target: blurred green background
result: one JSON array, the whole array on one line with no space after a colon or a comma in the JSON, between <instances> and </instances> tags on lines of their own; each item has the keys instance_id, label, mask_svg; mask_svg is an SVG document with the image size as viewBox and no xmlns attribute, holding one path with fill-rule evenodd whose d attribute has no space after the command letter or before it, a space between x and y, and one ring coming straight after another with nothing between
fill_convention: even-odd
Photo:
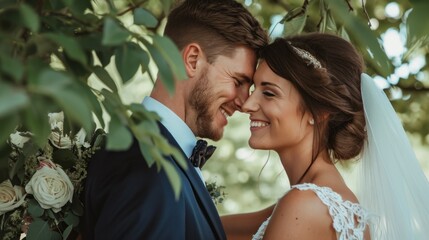
<instances>
[{"instance_id":1,"label":"blurred green background","mask_svg":"<svg viewBox=\"0 0 429 240\"><path fill-rule=\"evenodd\" d=\"M134 0L28 1L0 0L0 141L0 154L6 140L19 122L39 135L39 140L46 141L47 112L55 110L64 110L74 124L92 126L91 113L98 112L102 116L101 107L94 103L88 104L85 100L104 100L103 107L116 121L109 122L123 135L110 137L113 146L124 144L131 139L130 127L135 132L145 133L143 124L138 126L129 119L130 103L140 103L153 87L152 79L157 73L156 65L165 61L149 61L148 47L154 48L169 60L170 66L161 65L161 73L172 73L169 67L179 72L180 65L173 56L175 48L166 48L165 41L159 41L165 22L165 16L174 0ZM429 0L402 0L398 1L380 0L367 1L361 0L238 0L246 6L270 33L271 37L317 31L335 33L351 41L364 54L368 73L376 78L378 84L385 89L405 127L425 173L429 176L429 18ZM202 171L206 180L225 186L226 200L217 206L221 214L251 211L270 205L288 189L287 178L274 152L252 150L248 147L247 140L250 134L248 117L244 114L235 114L226 129L223 140L216 143L218 150ZM53 74L49 80L62 80L70 85L53 85L48 81L35 81L33 72L43 71ZM8 177L8 162L6 157L0 159L1 177ZM93 73L98 69L98 76L105 84L100 82ZM172 79L166 78L167 85L172 86ZM63 100L65 92L69 98L74 101ZM94 91L105 87L105 92ZM78 114L83 111L87 119ZM39 76L36 80L47 80ZM116 94L117 87L120 99Z\"/></svg>"}]
</instances>

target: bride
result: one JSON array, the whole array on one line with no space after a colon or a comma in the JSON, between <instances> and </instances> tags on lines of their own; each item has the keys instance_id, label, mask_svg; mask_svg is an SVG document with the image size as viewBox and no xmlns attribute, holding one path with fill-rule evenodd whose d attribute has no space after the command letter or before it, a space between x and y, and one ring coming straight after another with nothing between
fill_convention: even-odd
<instances>
[{"instance_id":1,"label":"bride","mask_svg":"<svg viewBox=\"0 0 429 240\"><path fill-rule=\"evenodd\" d=\"M334 35L314 33L277 40L262 50L262 59L254 76L254 91L243 106L243 111L249 113L251 136L248 143L252 148L273 150L277 152L291 184L291 189L272 207L253 213L223 216L222 221L229 239L326 239L351 239L380 240L429 239L429 184L420 167L395 112L383 92L377 88L371 78L363 73L364 67L362 58L350 43ZM334 165L338 161L351 161L360 160L361 174L358 180L361 184L355 193L351 191Z\"/></svg>"}]
</instances>

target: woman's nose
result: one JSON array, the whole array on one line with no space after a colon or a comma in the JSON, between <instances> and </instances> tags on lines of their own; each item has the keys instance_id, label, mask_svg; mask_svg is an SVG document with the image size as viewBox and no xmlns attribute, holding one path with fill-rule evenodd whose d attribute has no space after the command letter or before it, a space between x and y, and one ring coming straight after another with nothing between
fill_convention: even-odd
<instances>
[{"instance_id":1,"label":"woman's nose","mask_svg":"<svg viewBox=\"0 0 429 240\"><path fill-rule=\"evenodd\" d=\"M256 99L254 95L252 93L243 104L242 107L242 112L248 113L251 112L255 112L257 110L258 106L257 102L256 104Z\"/></svg>"}]
</instances>

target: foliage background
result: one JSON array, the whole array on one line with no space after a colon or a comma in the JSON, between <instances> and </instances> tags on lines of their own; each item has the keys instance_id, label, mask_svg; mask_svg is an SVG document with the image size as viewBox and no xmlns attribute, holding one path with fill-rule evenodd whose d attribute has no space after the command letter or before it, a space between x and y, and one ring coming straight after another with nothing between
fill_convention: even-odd
<instances>
[{"instance_id":1,"label":"foliage background","mask_svg":"<svg viewBox=\"0 0 429 240\"><path fill-rule=\"evenodd\" d=\"M162 80L173 88L172 76L184 76L177 50L168 40L160 36L165 22L165 16L174 1L168 0L91 1L87 0L71 1L23 1L6 0L0 2L0 181L8 177L6 139L16 126L33 131L40 146L46 143L49 130L47 123L47 112L64 110L68 123L65 127L72 132L82 126L90 132L97 124L109 129L108 148L128 148L133 135L140 141L142 149L153 149L147 156L150 164L156 164L168 171L176 190L180 187L168 165L159 157L161 153L176 152L164 144L153 124L156 117L146 112L139 103L150 91L158 69ZM241 0L268 30L277 25L271 36L313 31L334 32L348 38L363 52L368 64L368 74L380 76L379 80L385 87L410 136L423 167L428 169L429 111L428 18L429 4L426 0L393 1L383 0L367 1L365 11L360 0ZM282 195L288 186L287 179L274 153L255 151L246 146L249 134L247 117L243 113L231 118L224 139L217 143L218 149L203 171L206 179L226 186L227 200L218 206L221 213L227 213L254 210L270 204ZM397 31L402 51L395 55L387 55L381 47L394 40L389 33ZM392 6L399 11L392 16L386 9ZM154 151L153 145L162 146L159 151ZM367 26L368 18L372 22L372 29ZM275 25L283 19L285 24Z\"/></svg>"}]
</instances>

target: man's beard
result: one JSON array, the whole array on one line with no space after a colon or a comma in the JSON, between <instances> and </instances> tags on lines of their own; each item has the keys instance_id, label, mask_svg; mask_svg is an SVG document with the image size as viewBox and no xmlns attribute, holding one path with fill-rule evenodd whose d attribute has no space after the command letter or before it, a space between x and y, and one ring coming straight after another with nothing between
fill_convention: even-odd
<instances>
[{"instance_id":1,"label":"man's beard","mask_svg":"<svg viewBox=\"0 0 429 240\"><path fill-rule=\"evenodd\" d=\"M190 106L195 110L196 114L196 118L195 122L196 124L197 132L195 133L198 137L207 138L217 141L222 137L222 131L214 128L213 124L214 116L210 114L210 107L215 99L213 96L213 91L209 85L209 82L206 75L206 71L198 81L191 92L191 95L189 101Z\"/></svg>"}]
</instances>

